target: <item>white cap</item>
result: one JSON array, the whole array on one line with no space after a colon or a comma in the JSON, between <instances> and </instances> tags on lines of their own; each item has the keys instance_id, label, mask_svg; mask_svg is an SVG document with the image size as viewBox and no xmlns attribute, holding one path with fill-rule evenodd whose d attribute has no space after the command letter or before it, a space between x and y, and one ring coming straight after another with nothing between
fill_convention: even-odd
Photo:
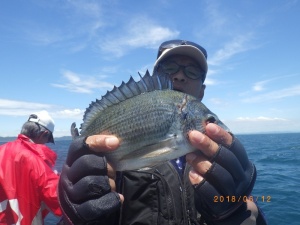
<instances>
[{"instance_id":1,"label":"white cap","mask_svg":"<svg viewBox=\"0 0 300 225\"><path fill-rule=\"evenodd\" d=\"M50 135L49 142L55 143L54 142L53 136L54 128L54 121L50 116L47 111L43 110L43 111L38 112L30 115L28 121L34 122L44 127L51 132L51 137Z\"/></svg>"}]
</instances>

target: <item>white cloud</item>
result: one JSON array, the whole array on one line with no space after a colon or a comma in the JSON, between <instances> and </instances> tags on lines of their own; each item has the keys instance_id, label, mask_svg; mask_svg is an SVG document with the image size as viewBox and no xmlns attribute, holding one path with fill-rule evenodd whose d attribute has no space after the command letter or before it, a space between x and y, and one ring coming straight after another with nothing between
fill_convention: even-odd
<instances>
[{"instance_id":1,"label":"white cloud","mask_svg":"<svg viewBox=\"0 0 300 225\"><path fill-rule=\"evenodd\" d=\"M253 85L252 89L257 92L260 91L262 91L266 89L266 87L265 87L267 84L277 80L283 79L287 79L291 77L298 76L298 74L290 74L288 75L273 77L270 79L265 80L257 82Z\"/></svg>"},{"instance_id":2,"label":"white cloud","mask_svg":"<svg viewBox=\"0 0 300 225\"><path fill-rule=\"evenodd\" d=\"M31 102L21 101L5 99L0 99L0 115L20 116L28 115L34 112L51 109L54 106L47 104L37 103Z\"/></svg>"},{"instance_id":3,"label":"white cloud","mask_svg":"<svg viewBox=\"0 0 300 225\"><path fill-rule=\"evenodd\" d=\"M225 99L215 98L210 98L209 100L212 104L223 107L227 107L229 104L230 103L224 100Z\"/></svg>"},{"instance_id":4,"label":"white cloud","mask_svg":"<svg viewBox=\"0 0 300 225\"><path fill-rule=\"evenodd\" d=\"M66 118L71 119L69 118L78 119L82 119L83 115L85 110L79 109L75 108L77 109L67 109L59 110L52 113L53 117L60 118Z\"/></svg>"},{"instance_id":5,"label":"white cloud","mask_svg":"<svg viewBox=\"0 0 300 225\"><path fill-rule=\"evenodd\" d=\"M263 102L281 99L289 97L298 96L300 95L300 85L296 85L291 87L282 89L255 96L247 98L242 99L242 102L250 103Z\"/></svg>"},{"instance_id":6,"label":"white cloud","mask_svg":"<svg viewBox=\"0 0 300 225\"><path fill-rule=\"evenodd\" d=\"M52 86L65 89L72 92L83 93L92 93L93 89L97 89L101 88L106 89L111 89L113 86L113 84L106 82L101 80L101 78L97 79L96 76L91 77L91 76L80 75L68 70L64 70L63 72L62 70L63 78L67 80L66 83L62 84L53 83Z\"/></svg>"},{"instance_id":7,"label":"white cloud","mask_svg":"<svg viewBox=\"0 0 300 225\"><path fill-rule=\"evenodd\" d=\"M250 42L253 38L253 34L252 33L248 33L244 35L239 35L235 37L231 41L224 45L224 47L216 52L208 61L209 64L214 66L223 64L224 62L239 53L247 51L254 48L254 46L250 44Z\"/></svg>"},{"instance_id":8,"label":"white cloud","mask_svg":"<svg viewBox=\"0 0 300 225\"><path fill-rule=\"evenodd\" d=\"M241 117L234 120L232 120L222 121L229 127L232 132L236 134L251 133L262 133L287 132L300 132L300 120L290 120L282 118L270 117L261 117L251 118L245 117Z\"/></svg>"},{"instance_id":9,"label":"white cloud","mask_svg":"<svg viewBox=\"0 0 300 225\"><path fill-rule=\"evenodd\" d=\"M152 47L156 48L157 43L160 43L162 40L178 36L179 35L179 31L174 30L174 31L156 24L150 19L145 17L137 17L132 20L125 29L128 30L127 38L126 39L125 43L131 46L136 47Z\"/></svg>"},{"instance_id":10,"label":"white cloud","mask_svg":"<svg viewBox=\"0 0 300 225\"><path fill-rule=\"evenodd\" d=\"M59 26L54 26L51 22L41 20L37 21L32 20L20 21L21 32L18 36L24 37L34 45L51 45L60 48L67 49L72 52L78 52L88 48L95 50L95 46L98 46L96 51L100 51L106 57L114 58L123 56L126 52L139 47L152 48L156 48L163 40L175 38L179 35L179 31L168 28L158 24L152 19L144 15L129 14L126 18L121 12L119 16L111 17L111 8L106 8L106 3L100 3L96 1L89 2L83 1L68 1L63 3L62 7L58 7L53 4L49 3L50 7L56 9L54 16L60 17L60 22ZM115 15L120 12L114 11Z\"/></svg>"},{"instance_id":11,"label":"white cloud","mask_svg":"<svg viewBox=\"0 0 300 225\"><path fill-rule=\"evenodd\" d=\"M261 81L256 83L255 83L253 87L252 88L253 90L258 92L259 91L265 90L264 89L264 85L269 81Z\"/></svg>"},{"instance_id":12,"label":"white cloud","mask_svg":"<svg viewBox=\"0 0 300 225\"><path fill-rule=\"evenodd\" d=\"M254 122L265 121L287 121L287 119L274 117L273 118L269 117L260 116L258 117L252 117L254 118L248 117L239 117L238 116L237 121L250 121Z\"/></svg>"},{"instance_id":13,"label":"white cloud","mask_svg":"<svg viewBox=\"0 0 300 225\"><path fill-rule=\"evenodd\" d=\"M0 115L7 116L29 116L30 114L44 110L48 111L52 118L64 118L71 119L69 118L77 119L81 119L85 110L79 109L64 109L60 106L48 104L37 103L33 102L21 101L5 99L0 99Z\"/></svg>"},{"instance_id":14,"label":"white cloud","mask_svg":"<svg viewBox=\"0 0 300 225\"><path fill-rule=\"evenodd\" d=\"M210 86L219 84L219 81L218 80L207 77L205 80L205 85L209 86L208 85Z\"/></svg>"},{"instance_id":15,"label":"white cloud","mask_svg":"<svg viewBox=\"0 0 300 225\"><path fill-rule=\"evenodd\" d=\"M170 29L159 25L155 24L155 22L148 18L144 16L140 17L136 17L131 19L126 26L118 31L119 34L112 34L115 36L108 36L99 44L99 48L104 52L114 54L109 56L119 57L123 56L126 52L132 49L141 47L150 48L157 48L157 45L161 43L163 40L175 38L179 35L179 31Z\"/></svg>"}]
</instances>

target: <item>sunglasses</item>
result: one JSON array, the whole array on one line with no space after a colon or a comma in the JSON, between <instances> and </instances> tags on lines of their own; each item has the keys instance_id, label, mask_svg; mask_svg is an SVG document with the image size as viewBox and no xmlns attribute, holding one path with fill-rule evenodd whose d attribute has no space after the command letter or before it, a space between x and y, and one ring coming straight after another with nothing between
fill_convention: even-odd
<instances>
[{"instance_id":1,"label":"sunglasses","mask_svg":"<svg viewBox=\"0 0 300 225\"><path fill-rule=\"evenodd\" d=\"M172 40L164 42L160 45L158 52L157 58L161 57L160 56L165 50L174 48L175 47L182 45L190 45L197 48L198 49L202 52L206 59L207 57L207 53L205 49L201 46L195 43L190 41L180 40Z\"/></svg>"},{"instance_id":2,"label":"sunglasses","mask_svg":"<svg viewBox=\"0 0 300 225\"><path fill-rule=\"evenodd\" d=\"M196 80L200 78L201 78L203 82L204 75L205 77L206 72L201 69L200 67L192 65L188 65L186 66L180 65L173 61L169 61L161 63L158 66L164 74L171 75L175 74L176 73L180 70L182 70L187 77L193 80Z\"/></svg>"}]
</instances>

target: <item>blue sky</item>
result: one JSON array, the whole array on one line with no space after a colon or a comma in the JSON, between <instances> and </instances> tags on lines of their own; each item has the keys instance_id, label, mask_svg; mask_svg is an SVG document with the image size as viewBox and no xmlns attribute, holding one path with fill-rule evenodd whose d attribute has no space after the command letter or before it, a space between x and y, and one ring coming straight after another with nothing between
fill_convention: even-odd
<instances>
[{"instance_id":1,"label":"blue sky","mask_svg":"<svg viewBox=\"0 0 300 225\"><path fill-rule=\"evenodd\" d=\"M26 1L0 1L0 66L1 70L0 107L0 136L14 136L18 134L22 125L32 112L47 110L56 122L54 137L69 135L70 124L75 121L79 127L84 112L90 103L124 81L128 81L130 75L138 80L138 72L152 71L158 48L161 42L171 39L184 39L196 42L205 47L208 53L209 70L206 82L207 86L203 102L235 133L282 132L300 132L300 62L300 31L299 27L300 15L300 4L298 0L277 0L271 1L243 0L239 1L193 0L186 1L180 0L119 0L103 1L30 0Z\"/></svg>"}]
</instances>

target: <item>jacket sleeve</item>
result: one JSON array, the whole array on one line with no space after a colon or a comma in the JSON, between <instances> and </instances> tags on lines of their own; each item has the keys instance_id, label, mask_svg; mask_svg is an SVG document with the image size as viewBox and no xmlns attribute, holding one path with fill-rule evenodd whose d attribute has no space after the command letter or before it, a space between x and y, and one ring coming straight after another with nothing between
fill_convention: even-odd
<instances>
[{"instance_id":1,"label":"jacket sleeve","mask_svg":"<svg viewBox=\"0 0 300 225\"><path fill-rule=\"evenodd\" d=\"M59 175L56 174L44 161L40 159L36 159L36 163L32 163L35 176L38 193L40 195L40 199L45 203L49 210L58 216L61 216L62 214L59 204L57 194L57 188L59 179Z\"/></svg>"}]
</instances>

